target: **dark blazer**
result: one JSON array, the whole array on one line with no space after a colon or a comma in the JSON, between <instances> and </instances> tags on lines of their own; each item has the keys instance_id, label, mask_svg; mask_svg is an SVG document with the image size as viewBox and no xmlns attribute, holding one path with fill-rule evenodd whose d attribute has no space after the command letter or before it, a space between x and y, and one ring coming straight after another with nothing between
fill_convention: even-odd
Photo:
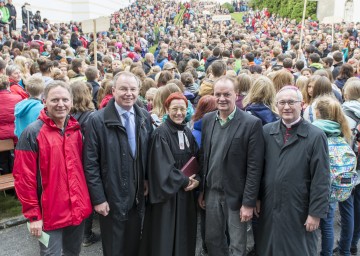
<instances>
[{"instance_id":1,"label":"dark blazer","mask_svg":"<svg viewBox=\"0 0 360 256\"><path fill-rule=\"evenodd\" d=\"M233 210L239 210L242 204L251 207L255 207L257 198L263 169L264 153L264 143L262 133L262 125L261 120L237 108L234 118L230 127L230 136L223 139L227 141L223 153L223 158L217 160L223 162L223 180L225 196L228 207ZM205 115L202 121L202 134L200 154L200 165L201 167L200 174L202 178L202 190L206 193L206 179L208 172L208 166L210 154L212 134L216 120L217 110Z\"/></svg>"},{"instance_id":2,"label":"dark blazer","mask_svg":"<svg viewBox=\"0 0 360 256\"><path fill-rule=\"evenodd\" d=\"M111 99L105 108L98 111L93 114L88 122L84 142L84 168L91 199L93 205L97 205L107 201L112 211L112 217L121 221L127 219L128 207L130 198L129 191L129 165L128 161L129 149L125 127L123 125L114 104L114 99ZM139 164L137 171L138 179L136 199L138 211L142 214L144 209L143 182L145 175L145 169L147 165L148 145L149 140L152 133L151 117L145 110L140 108L135 104L134 106L135 114L137 146L137 164Z\"/></svg>"}]
</instances>

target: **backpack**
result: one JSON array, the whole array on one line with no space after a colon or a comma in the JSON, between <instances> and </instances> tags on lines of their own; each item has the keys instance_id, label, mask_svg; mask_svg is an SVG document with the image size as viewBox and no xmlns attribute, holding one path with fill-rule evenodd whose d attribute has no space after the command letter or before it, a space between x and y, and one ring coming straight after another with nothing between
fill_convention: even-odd
<instances>
[{"instance_id":1,"label":"backpack","mask_svg":"<svg viewBox=\"0 0 360 256\"><path fill-rule=\"evenodd\" d=\"M331 185L330 198L330 202L341 202L347 200L350 196L353 189L356 185L358 179L358 175L356 170L357 158L353 150L347 143L344 138L340 137L328 137L328 142L330 165Z\"/></svg>"}]
</instances>

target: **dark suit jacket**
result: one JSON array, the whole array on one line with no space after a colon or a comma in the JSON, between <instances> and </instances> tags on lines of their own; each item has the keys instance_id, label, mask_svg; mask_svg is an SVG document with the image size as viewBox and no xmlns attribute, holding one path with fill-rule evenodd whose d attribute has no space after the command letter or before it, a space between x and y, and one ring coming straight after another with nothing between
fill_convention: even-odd
<instances>
[{"instance_id":1,"label":"dark suit jacket","mask_svg":"<svg viewBox=\"0 0 360 256\"><path fill-rule=\"evenodd\" d=\"M233 210L239 210L242 205L251 207L255 207L257 198L263 169L264 153L264 142L262 132L262 125L261 120L237 108L234 118L230 127L230 136L223 139L227 141L224 150L222 159L217 159L223 163L223 182L226 201L229 208ZM202 121L202 140L200 152L200 163L201 169L200 174L202 178L202 190L206 193L206 179L208 172L208 166L210 154L212 135L216 119L217 110L205 115Z\"/></svg>"}]
</instances>

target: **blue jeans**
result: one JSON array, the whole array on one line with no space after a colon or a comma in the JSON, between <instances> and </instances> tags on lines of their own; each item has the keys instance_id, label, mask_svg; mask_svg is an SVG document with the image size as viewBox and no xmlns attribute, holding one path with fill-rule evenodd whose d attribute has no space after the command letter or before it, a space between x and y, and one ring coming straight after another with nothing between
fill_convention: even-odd
<instances>
[{"instance_id":1,"label":"blue jeans","mask_svg":"<svg viewBox=\"0 0 360 256\"><path fill-rule=\"evenodd\" d=\"M350 196L346 201L340 202L339 203L339 208L341 219L341 230L339 244L338 246L340 254L346 256L350 256L350 250L352 237L354 229L354 220L353 209L354 211L353 202L353 196Z\"/></svg>"},{"instance_id":2,"label":"blue jeans","mask_svg":"<svg viewBox=\"0 0 360 256\"><path fill-rule=\"evenodd\" d=\"M326 218L320 220L321 238L322 239L321 244L321 251L320 255L323 256L332 256L333 254L334 234L334 230L333 226L334 222L334 216L336 205L336 203L331 203L329 206L329 210Z\"/></svg>"},{"instance_id":3,"label":"blue jeans","mask_svg":"<svg viewBox=\"0 0 360 256\"><path fill-rule=\"evenodd\" d=\"M353 198L354 216L354 230L351 244L351 248L357 248L358 241L360 240L360 185L357 185L353 191Z\"/></svg>"}]
</instances>

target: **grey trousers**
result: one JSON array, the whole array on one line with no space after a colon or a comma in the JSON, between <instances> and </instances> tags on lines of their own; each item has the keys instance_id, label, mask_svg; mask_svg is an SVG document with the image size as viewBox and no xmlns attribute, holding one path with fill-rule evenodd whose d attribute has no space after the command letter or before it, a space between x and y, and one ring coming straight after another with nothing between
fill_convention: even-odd
<instances>
[{"instance_id":1,"label":"grey trousers","mask_svg":"<svg viewBox=\"0 0 360 256\"><path fill-rule=\"evenodd\" d=\"M216 190L207 190L205 197L206 208L205 233L205 240L207 247L209 256L246 256L247 231L247 222L240 222L240 209L235 211L228 208L225 199L224 193ZM230 245L228 245L225 233L227 226L230 239Z\"/></svg>"},{"instance_id":2,"label":"grey trousers","mask_svg":"<svg viewBox=\"0 0 360 256\"><path fill-rule=\"evenodd\" d=\"M45 231L50 237L48 248L46 248L43 244L39 242L40 246L40 256L62 256L60 255L68 256L76 256L80 254L83 237L84 229L84 221L80 225L76 226L71 226L55 230L49 231Z\"/></svg>"}]
</instances>

